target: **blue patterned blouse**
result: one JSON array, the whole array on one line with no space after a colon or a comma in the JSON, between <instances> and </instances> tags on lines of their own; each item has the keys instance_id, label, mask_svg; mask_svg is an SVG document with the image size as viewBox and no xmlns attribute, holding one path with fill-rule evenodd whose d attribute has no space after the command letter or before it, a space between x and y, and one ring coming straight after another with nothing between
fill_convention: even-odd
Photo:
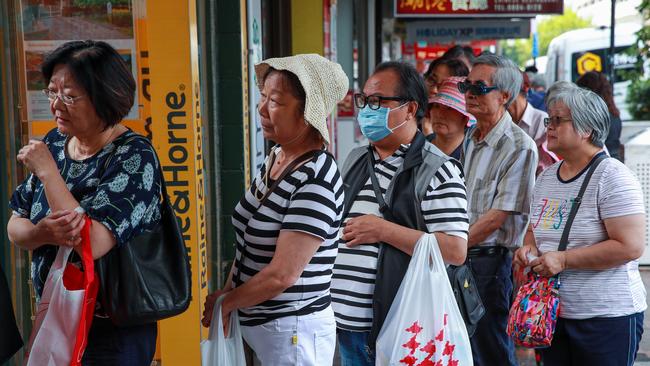
<instances>
[{"instance_id":1,"label":"blue patterned blouse","mask_svg":"<svg viewBox=\"0 0 650 366\"><path fill-rule=\"evenodd\" d=\"M94 156L81 161L73 160L67 153L66 148L69 137L54 129L45 136L44 140L56 162L60 172L70 191L90 218L105 225L114 235L119 247L144 231L154 229L161 217L161 179L158 159L150 144L140 138L130 139L138 134L129 130L104 147ZM35 224L51 213L42 184L32 173L15 191L9 204L15 214L28 218ZM58 247L53 245L43 245L32 252L32 277L36 295L40 298L50 267L55 259Z\"/></svg>"}]
</instances>

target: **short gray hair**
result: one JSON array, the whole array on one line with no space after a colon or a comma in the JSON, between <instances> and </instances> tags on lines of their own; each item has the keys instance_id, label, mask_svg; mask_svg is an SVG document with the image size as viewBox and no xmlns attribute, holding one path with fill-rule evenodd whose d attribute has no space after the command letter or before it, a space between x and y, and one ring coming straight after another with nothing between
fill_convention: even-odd
<instances>
[{"instance_id":1,"label":"short gray hair","mask_svg":"<svg viewBox=\"0 0 650 366\"><path fill-rule=\"evenodd\" d=\"M569 89L578 87L577 86L577 85L571 82L567 81L558 81L553 84L548 89L544 97L544 103L548 108L550 98L560 92Z\"/></svg>"},{"instance_id":2,"label":"short gray hair","mask_svg":"<svg viewBox=\"0 0 650 366\"><path fill-rule=\"evenodd\" d=\"M546 103L549 108L557 102L561 102L571 111L572 124L575 130L581 134L589 134L592 145L602 148L609 132L610 124L610 114L607 105L601 97L592 91L585 89L579 87L573 83L564 81L555 83L549 90L546 99Z\"/></svg>"},{"instance_id":3,"label":"short gray hair","mask_svg":"<svg viewBox=\"0 0 650 366\"><path fill-rule=\"evenodd\" d=\"M474 61L473 66L483 64L497 68L496 69L492 77L492 84L498 88L498 90L509 93L510 97L505 105L506 109L518 95L520 91L523 80L521 72L514 62L505 57L492 54L483 54Z\"/></svg>"}]
</instances>

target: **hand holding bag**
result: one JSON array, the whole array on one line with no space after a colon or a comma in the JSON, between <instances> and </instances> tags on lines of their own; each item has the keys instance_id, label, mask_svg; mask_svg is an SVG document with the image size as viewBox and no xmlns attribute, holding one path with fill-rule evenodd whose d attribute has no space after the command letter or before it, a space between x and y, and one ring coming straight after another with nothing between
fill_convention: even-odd
<instances>
[{"instance_id":1,"label":"hand holding bag","mask_svg":"<svg viewBox=\"0 0 650 366\"><path fill-rule=\"evenodd\" d=\"M432 365L469 366L473 365L470 341L462 318L455 301L438 244L434 234L424 234L417 243L409 266L379 334L376 346L376 366L399 365Z\"/></svg>"},{"instance_id":2,"label":"hand holding bag","mask_svg":"<svg viewBox=\"0 0 650 366\"><path fill-rule=\"evenodd\" d=\"M451 265L447 267L447 272L456 302L470 337L473 335L477 327L478 323L485 313L485 308L479 294L476 282L470 269L466 264L458 266ZM384 199L379 183L374 171L375 162L373 153L370 149L367 155L368 162L367 169L380 210L384 218L392 222L393 220L388 206ZM429 186L430 177L427 176L425 180L427 184L415 184L416 187L421 187L421 191L416 193L421 200L424 197ZM424 217L421 217L422 222L425 222Z\"/></svg>"},{"instance_id":3,"label":"hand holding bag","mask_svg":"<svg viewBox=\"0 0 650 366\"><path fill-rule=\"evenodd\" d=\"M535 274L529 273L529 282L520 287L510 310L507 327L507 333L517 345L530 348L543 348L551 345L555 328L560 310L560 303L559 290L561 285L559 274L549 278L542 277ZM605 159L605 155L600 155L593 162L585 177L578 194L574 201L560 240L558 251L564 251L568 245L568 238L573 221L581 204L582 197L597 166Z\"/></svg>"},{"instance_id":4,"label":"hand holding bag","mask_svg":"<svg viewBox=\"0 0 650 366\"><path fill-rule=\"evenodd\" d=\"M212 318L208 339L201 342L202 366L245 366L246 362L240 324L237 310L230 312L228 337L224 336L222 314L222 302L226 295L224 294L219 297L215 303Z\"/></svg>"},{"instance_id":5,"label":"hand holding bag","mask_svg":"<svg viewBox=\"0 0 650 366\"><path fill-rule=\"evenodd\" d=\"M81 232L81 255L83 271L67 261L72 251L71 247L59 247L56 258L48 274L41 299L38 305L35 323L30 339L27 360L27 366L56 366L67 365L80 366L82 357L87 344L87 336L93 319L98 285L94 270L94 265L90 240L90 230L91 222L89 218L85 217L85 224Z\"/></svg>"}]
</instances>

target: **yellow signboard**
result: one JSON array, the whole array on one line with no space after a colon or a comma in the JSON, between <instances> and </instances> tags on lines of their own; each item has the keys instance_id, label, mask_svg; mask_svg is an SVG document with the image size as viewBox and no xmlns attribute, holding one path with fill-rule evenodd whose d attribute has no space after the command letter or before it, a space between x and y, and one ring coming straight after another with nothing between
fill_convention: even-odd
<instances>
[{"instance_id":1,"label":"yellow signboard","mask_svg":"<svg viewBox=\"0 0 650 366\"><path fill-rule=\"evenodd\" d=\"M200 342L205 331L200 324L202 303L207 291L207 251L203 175L202 125L200 113L197 30L195 1L147 1L147 22L149 66L152 77L150 91L151 129L154 143L161 161L171 202L178 216L190 257L192 272L192 302L189 309L179 316L159 322L159 334L162 362L166 365L200 365Z\"/></svg>"},{"instance_id":2,"label":"yellow signboard","mask_svg":"<svg viewBox=\"0 0 650 366\"><path fill-rule=\"evenodd\" d=\"M600 56L591 52L587 52L581 56L576 60L578 72L579 76L591 71L595 71L602 72L602 61Z\"/></svg>"}]
</instances>

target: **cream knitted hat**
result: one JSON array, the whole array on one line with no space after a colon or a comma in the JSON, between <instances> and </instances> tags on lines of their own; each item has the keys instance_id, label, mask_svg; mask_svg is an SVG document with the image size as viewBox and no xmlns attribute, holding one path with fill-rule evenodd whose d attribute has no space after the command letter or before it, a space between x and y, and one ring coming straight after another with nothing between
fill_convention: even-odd
<instances>
[{"instance_id":1,"label":"cream knitted hat","mask_svg":"<svg viewBox=\"0 0 650 366\"><path fill-rule=\"evenodd\" d=\"M329 133L327 128L326 119L333 110L338 102L346 96L349 83L348 78L339 64L331 61L317 54L301 54L288 57L267 59L255 65L255 70L260 90L264 87L261 83L269 68L289 71L297 76L306 94L304 117L306 121L319 131L327 144L330 142Z\"/></svg>"}]
</instances>

